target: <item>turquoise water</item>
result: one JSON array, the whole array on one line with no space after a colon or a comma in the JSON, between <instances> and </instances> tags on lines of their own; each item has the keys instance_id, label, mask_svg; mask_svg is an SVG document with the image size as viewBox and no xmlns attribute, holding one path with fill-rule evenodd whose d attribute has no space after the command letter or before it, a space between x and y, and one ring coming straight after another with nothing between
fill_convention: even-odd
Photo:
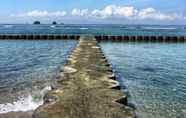
<instances>
[{"instance_id":1,"label":"turquoise water","mask_svg":"<svg viewBox=\"0 0 186 118\"><path fill-rule=\"evenodd\" d=\"M33 110L43 103L43 97L46 92L52 88L50 87L54 84L54 80L59 72L59 68L64 64L67 57L70 51L75 45L78 42L74 41L37 41L9 40L0 40L0 113L6 113L12 111L26 111Z\"/></svg>"},{"instance_id":2,"label":"turquoise water","mask_svg":"<svg viewBox=\"0 0 186 118\"><path fill-rule=\"evenodd\" d=\"M173 44L163 43L121 43L105 42L100 44L106 55L116 72L122 85L129 90L124 90L130 98L130 103L134 104L136 108L137 115L141 118L186 118L186 52L185 54L186 48L186 44L184 43Z\"/></svg>"},{"instance_id":3,"label":"turquoise water","mask_svg":"<svg viewBox=\"0 0 186 118\"><path fill-rule=\"evenodd\" d=\"M87 24L74 25L76 24L57 25L45 24L41 25L21 24L0 24L0 34L82 34L101 35L179 35L186 35L186 26L179 25L181 26L171 25L168 26L160 25L116 25L109 24L111 25L91 24Z\"/></svg>"}]
</instances>

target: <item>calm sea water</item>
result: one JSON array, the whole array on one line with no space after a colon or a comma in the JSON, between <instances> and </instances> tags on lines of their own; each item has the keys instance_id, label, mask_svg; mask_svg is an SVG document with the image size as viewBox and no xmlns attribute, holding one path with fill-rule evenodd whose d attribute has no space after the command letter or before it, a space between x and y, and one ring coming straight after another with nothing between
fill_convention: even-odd
<instances>
[{"instance_id":1,"label":"calm sea water","mask_svg":"<svg viewBox=\"0 0 186 118\"><path fill-rule=\"evenodd\" d=\"M186 35L186 26L169 26L149 25L67 25L27 25L24 24L20 25L13 25L1 24L0 27L0 34L88 34L99 35L103 34L108 35Z\"/></svg>"},{"instance_id":2,"label":"calm sea water","mask_svg":"<svg viewBox=\"0 0 186 118\"><path fill-rule=\"evenodd\" d=\"M163 43L121 43L105 42L100 44L105 54L109 60L113 65L118 75L122 85L129 89L124 91L130 96L130 102L135 104L136 108L137 114L140 118L186 118L186 57L186 44L184 43L173 44Z\"/></svg>"},{"instance_id":3,"label":"calm sea water","mask_svg":"<svg viewBox=\"0 0 186 118\"><path fill-rule=\"evenodd\" d=\"M74 47L77 42L75 41L26 41L20 40L22 41L16 40L17 41L11 40L12 41L6 40L0 40L0 113L6 113L12 111L27 111L36 109L39 105L43 104L43 97L46 92L51 89L51 85L52 85L61 65L63 65L68 55L70 50Z\"/></svg>"}]
</instances>

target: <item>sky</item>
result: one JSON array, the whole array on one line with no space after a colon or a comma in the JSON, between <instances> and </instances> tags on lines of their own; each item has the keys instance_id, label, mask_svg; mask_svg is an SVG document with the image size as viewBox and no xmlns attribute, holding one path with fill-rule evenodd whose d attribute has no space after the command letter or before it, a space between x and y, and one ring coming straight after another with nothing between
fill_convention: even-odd
<instances>
[{"instance_id":1,"label":"sky","mask_svg":"<svg viewBox=\"0 0 186 118\"><path fill-rule=\"evenodd\" d=\"M36 20L42 21L40 22L45 23L51 23L52 21L56 21L60 23L79 24L168 24L172 25L179 24L186 24L186 10L185 3L186 5L186 0L0 0L0 23L31 23Z\"/></svg>"}]
</instances>

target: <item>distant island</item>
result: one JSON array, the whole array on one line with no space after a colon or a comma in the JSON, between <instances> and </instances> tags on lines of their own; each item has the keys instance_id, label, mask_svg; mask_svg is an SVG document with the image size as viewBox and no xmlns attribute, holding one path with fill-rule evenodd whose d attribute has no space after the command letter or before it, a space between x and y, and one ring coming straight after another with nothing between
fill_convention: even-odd
<instances>
[{"instance_id":1,"label":"distant island","mask_svg":"<svg viewBox=\"0 0 186 118\"><path fill-rule=\"evenodd\" d=\"M55 21L52 22L53 25L57 25L58 23ZM60 23L60 25L64 25L64 23Z\"/></svg>"},{"instance_id":2,"label":"distant island","mask_svg":"<svg viewBox=\"0 0 186 118\"><path fill-rule=\"evenodd\" d=\"M52 22L53 25L57 25L57 22L55 21Z\"/></svg>"},{"instance_id":3,"label":"distant island","mask_svg":"<svg viewBox=\"0 0 186 118\"><path fill-rule=\"evenodd\" d=\"M37 25L41 24L40 21L34 21L33 25L34 24Z\"/></svg>"},{"instance_id":4,"label":"distant island","mask_svg":"<svg viewBox=\"0 0 186 118\"><path fill-rule=\"evenodd\" d=\"M40 25L42 23L39 21L34 21L33 24L36 25ZM57 25L58 24L55 20L54 22L53 20L52 25ZM60 25L64 25L64 23L60 23Z\"/></svg>"}]
</instances>

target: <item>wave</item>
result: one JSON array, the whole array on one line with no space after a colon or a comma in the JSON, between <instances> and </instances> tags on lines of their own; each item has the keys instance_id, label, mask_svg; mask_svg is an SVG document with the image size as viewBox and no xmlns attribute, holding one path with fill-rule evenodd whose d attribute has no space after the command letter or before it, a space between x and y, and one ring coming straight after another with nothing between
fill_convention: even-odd
<instances>
[{"instance_id":1,"label":"wave","mask_svg":"<svg viewBox=\"0 0 186 118\"><path fill-rule=\"evenodd\" d=\"M42 106L44 102L43 98L46 93L51 90L51 86L46 86L46 87L41 90L42 91L36 92L25 97L21 97L16 101L12 103L0 104L0 112L1 114L11 112L22 112L31 111L37 109L41 104Z\"/></svg>"},{"instance_id":2,"label":"wave","mask_svg":"<svg viewBox=\"0 0 186 118\"><path fill-rule=\"evenodd\" d=\"M157 30L174 30L178 28L170 27L143 27L142 29Z\"/></svg>"},{"instance_id":3,"label":"wave","mask_svg":"<svg viewBox=\"0 0 186 118\"><path fill-rule=\"evenodd\" d=\"M88 28L79 28L82 30L88 30Z\"/></svg>"},{"instance_id":4,"label":"wave","mask_svg":"<svg viewBox=\"0 0 186 118\"><path fill-rule=\"evenodd\" d=\"M49 27L54 28L57 26L53 25Z\"/></svg>"},{"instance_id":5,"label":"wave","mask_svg":"<svg viewBox=\"0 0 186 118\"><path fill-rule=\"evenodd\" d=\"M4 28L12 28L14 26L12 25L3 25Z\"/></svg>"}]
</instances>

